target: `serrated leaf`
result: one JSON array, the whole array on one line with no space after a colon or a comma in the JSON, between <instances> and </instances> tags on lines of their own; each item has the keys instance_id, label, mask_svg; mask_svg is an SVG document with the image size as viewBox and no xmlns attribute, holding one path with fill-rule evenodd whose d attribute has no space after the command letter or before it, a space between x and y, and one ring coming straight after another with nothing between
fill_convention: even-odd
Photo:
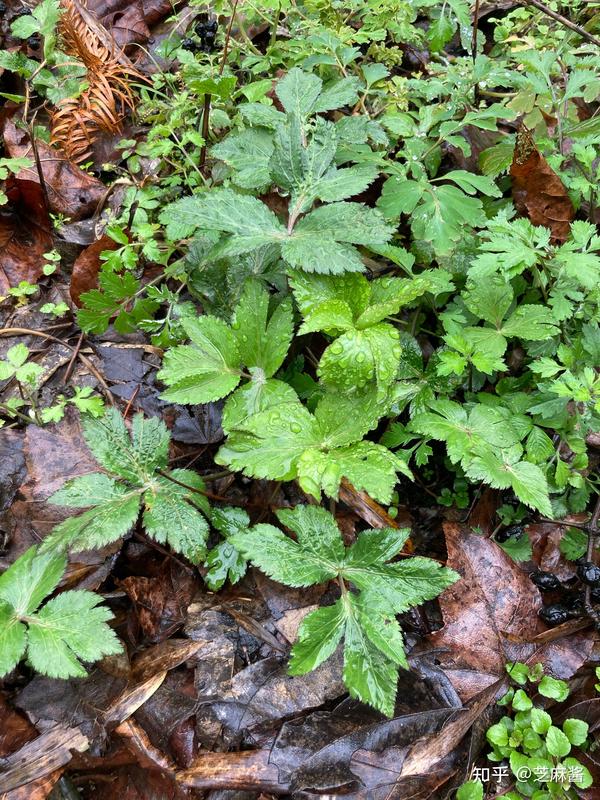
<instances>
[{"instance_id":1,"label":"serrated leaf","mask_svg":"<svg viewBox=\"0 0 600 800\"><path fill-rule=\"evenodd\" d=\"M331 202L345 200L361 193L374 181L378 174L378 170L374 167L369 165L358 165L339 169L333 169L325 174L319 181L315 188L317 198L325 202Z\"/></svg>"},{"instance_id":2,"label":"serrated leaf","mask_svg":"<svg viewBox=\"0 0 600 800\"><path fill-rule=\"evenodd\" d=\"M313 111L317 99L322 89L322 80L315 75L306 72L298 68L293 68L277 83L276 90L277 95L286 112L295 114L301 118L306 116Z\"/></svg>"},{"instance_id":3,"label":"serrated leaf","mask_svg":"<svg viewBox=\"0 0 600 800\"><path fill-rule=\"evenodd\" d=\"M401 631L395 615L414 604L433 597L459 577L430 559L412 558L407 562L386 564L403 546L408 532L387 529L362 532L354 546L346 550L334 517L322 508L308 505L278 512L279 520L297 535L296 542L271 525L257 525L250 531L234 534L232 542L268 575L290 586L305 586L338 578L342 596L336 603L309 614L302 623L298 640L292 649L291 674L302 674L315 668L333 653L344 635L344 680L351 695L373 706L389 716L393 715L398 665L407 666Z\"/></svg>"},{"instance_id":4,"label":"serrated leaf","mask_svg":"<svg viewBox=\"0 0 600 800\"><path fill-rule=\"evenodd\" d=\"M478 175L474 173L463 170L454 170L444 175L444 180L451 180L456 183L459 187L469 195L473 195L478 192L491 197L502 197L502 192L490 178L484 175Z\"/></svg>"},{"instance_id":5,"label":"serrated leaf","mask_svg":"<svg viewBox=\"0 0 600 800\"><path fill-rule=\"evenodd\" d=\"M211 548L206 557L205 565L208 569L204 579L206 584L211 591L219 591L228 579L233 586L246 574L247 566L247 560L230 542L224 541Z\"/></svg>"},{"instance_id":6,"label":"serrated leaf","mask_svg":"<svg viewBox=\"0 0 600 800\"><path fill-rule=\"evenodd\" d=\"M227 244L227 252L231 255L245 253L263 245L286 238L286 232L273 212L258 199L249 195L239 194L230 189L222 188L202 195L185 198L169 205L160 214L160 222L167 226L167 235L174 239L190 236L195 230L219 231L232 235Z\"/></svg>"},{"instance_id":7,"label":"serrated leaf","mask_svg":"<svg viewBox=\"0 0 600 800\"><path fill-rule=\"evenodd\" d=\"M131 452L132 448L131 440L123 419L117 409L109 408L104 416L100 418L86 417L82 422L83 434L87 445L98 463L111 473L136 483L138 482L139 476Z\"/></svg>"},{"instance_id":8,"label":"serrated leaf","mask_svg":"<svg viewBox=\"0 0 600 800\"><path fill-rule=\"evenodd\" d=\"M314 551L307 552L296 542L271 525L260 523L244 534L233 534L230 538L230 542L266 574L273 579L289 586L302 587L327 581L336 575L336 566Z\"/></svg>"},{"instance_id":9,"label":"serrated leaf","mask_svg":"<svg viewBox=\"0 0 600 800\"><path fill-rule=\"evenodd\" d=\"M280 368L287 353L293 334L292 306L288 298L277 306L268 320L270 294L258 281L247 281L236 310L232 327L237 343L241 363L248 367L257 367L261 369L264 377L269 378Z\"/></svg>"},{"instance_id":10,"label":"serrated leaf","mask_svg":"<svg viewBox=\"0 0 600 800\"><path fill-rule=\"evenodd\" d=\"M349 600L353 605L357 619L368 639L385 657L398 666L408 669L408 666L401 629L394 613L390 612L375 592L362 592L358 597L350 595Z\"/></svg>"},{"instance_id":11,"label":"serrated leaf","mask_svg":"<svg viewBox=\"0 0 600 800\"><path fill-rule=\"evenodd\" d=\"M435 597L461 577L453 571L442 567L434 560L413 556L412 558L390 564L384 564L363 566L351 564L343 568L343 575L361 590L373 592L386 602L388 608L396 613L403 613L412 605L416 605Z\"/></svg>"},{"instance_id":12,"label":"serrated leaf","mask_svg":"<svg viewBox=\"0 0 600 800\"><path fill-rule=\"evenodd\" d=\"M3 677L14 669L24 655L27 645L27 633L26 626L19 621L12 606L0 599L0 677Z\"/></svg>"},{"instance_id":13,"label":"serrated leaf","mask_svg":"<svg viewBox=\"0 0 600 800\"><path fill-rule=\"evenodd\" d=\"M343 678L351 696L371 705L388 717L392 717L394 713L398 674L397 665L387 658L372 643L359 623L352 614L346 613Z\"/></svg>"},{"instance_id":14,"label":"serrated leaf","mask_svg":"<svg viewBox=\"0 0 600 800\"><path fill-rule=\"evenodd\" d=\"M360 86L360 80L355 76L351 76L342 78L324 87L314 104L312 108L313 113L321 113L340 108L347 105L353 105L358 99L358 94Z\"/></svg>"},{"instance_id":15,"label":"serrated leaf","mask_svg":"<svg viewBox=\"0 0 600 800\"><path fill-rule=\"evenodd\" d=\"M231 432L227 441L220 449L215 460L220 464L225 464L248 475L279 480L287 480L294 476L297 460L306 449L312 446L318 446L319 438L319 431L316 420L297 400L295 403L283 403L275 407L251 416Z\"/></svg>"},{"instance_id":16,"label":"serrated leaf","mask_svg":"<svg viewBox=\"0 0 600 800\"><path fill-rule=\"evenodd\" d=\"M340 599L334 605L320 608L308 614L301 623L298 633L298 638L292 649L289 665L289 672L293 675L302 675L316 668L335 652L344 634L345 626L345 618L344 607Z\"/></svg>"},{"instance_id":17,"label":"serrated leaf","mask_svg":"<svg viewBox=\"0 0 600 800\"><path fill-rule=\"evenodd\" d=\"M100 596L88 591L68 591L51 600L35 615L29 618L28 651L28 660L38 672L57 678L84 677L87 673L78 660L95 661L105 656L120 652L122 648L116 636L106 623L113 615L107 607L97 605L103 600Z\"/></svg>"},{"instance_id":18,"label":"serrated leaf","mask_svg":"<svg viewBox=\"0 0 600 800\"><path fill-rule=\"evenodd\" d=\"M273 379L264 380L264 376L260 374L244 385L235 390L225 403L222 418L222 426L225 433L229 434L232 430L242 427L248 418L255 414L285 403L296 403L298 398L294 390L289 384L279 380Z\"/></svg>"},{"instance_id":19,"label":"serrated leaf","mask_svg":"<svg viewBox=\"0 0 600 800\"><path fill-rule=\"evenodd\" d=\"M54 527L50 535L45 538L42 544L42 550L47 551L53 549L60 551L70 550L76 552L102 547L126 535L136 522L139 514L141 497L139 491L131 491L127 487L117 484L114 498L75 517L71 517Z\"/></svg>"},{"instance_id":20,"label":"serrated leaf","mask_svg":"<svg viewBox=\"0 0 600 800\"><path fill-rule=\"evenodd\" d=\"M525 504L536 509L549 518L553 516L551 503L549 499L547 482L544 474L538 466L524 461L515 461L509 454L507 458L502 458L502 453L498 454L489 450L480 456L475 457L466 469L468 476L475 480L483 480L494 488L503 489L512 488L518 498Z\"/></svg>"},{"instance_id":21,"label":"serrated leaf","mask_svg":"<svg viewBox=\"0 0 600 800\"><path fill-rule=\"evenodd\" d=\"M383 446L370 442L359 442L348 446L338 448L327 453L316 449L307 450L299 459L297 469L299 482L304 491L318 499L322 490L327 495L337 497L340 484L345 476L356 489L365 491L378 502L385 503L391 502L392 493L397 481L397 472L413 477L406 463Z\"/></svg>"},{"instance_id":22,"label":"serrated leaf","mask_svg":"<svg viewBox=\"0 0 600 800\"><path fill-rule=\"evenodd\" d=\"M238 385L241 377L241 358L235 334L225 322L213 316L206 315L196 319L186 318L181 322L193 345L183 345L172 348L166 352L161 370L156 376L170 387L162 396L167 401L183 403L208 403L226 396Z\"/></svg>"},{"instance_id":23,"label":"serrated leaf","mask_svg":"<svg viewBox=\"0 0 600 800\"><path fill-rule=\"evenodd\" d=\"M65 570L67 563L66 559L63 555L54 553L38 554L35 547L31 547L12 564L0 577L0 600L7 602L18 616L28 615L36 610L44 598L56 588Z\"/></svg>"},{"instance_id":24,"label":"serrated leaf","mask_svg":"<svg viewBox=\"0 0 600 800\"><path fill-rule=\"evenodd\" d=\"M143 521L146 532L159 543L167 543L177 552L181 553L194 564L200 563L206 554L206 543L209 531L208 523L197 507L207 514L209 510L208 502L204 496L193 492L165 478L156 480L155 488L145 493L144 498L145 507ZM169 473L173 478L196 489L203 490L205 485L199 475L191 470L179 469Z\"/></svg>"},{"instance_id":25,"label":"serrated leaf","mask_svg":"<svg viewBox=\"0 0 600 800\"><path fill-rule=\"evenodd\" d=\"M538 341L550 338L560 332L554 320L550 309L542 306L532 305L522 305L517 308L509 318L502 324L501 333L508 338L517 337L527 340Z\"/></svg>"},{"instance_id":26,"label":"serrated leaf","mask_svg":"<svg viewBox=\"0 0 600 800\"><path fill-rule=\"evenodd\" d=\"M212 148L211 152L213 156L225 162L232 170L231 180L238 186L245 189L258 189L271 185L270 161L273 151L273 141L272 134L263 130L247 129L247 130L228 136Z\"/></svg>"}]
</instances>

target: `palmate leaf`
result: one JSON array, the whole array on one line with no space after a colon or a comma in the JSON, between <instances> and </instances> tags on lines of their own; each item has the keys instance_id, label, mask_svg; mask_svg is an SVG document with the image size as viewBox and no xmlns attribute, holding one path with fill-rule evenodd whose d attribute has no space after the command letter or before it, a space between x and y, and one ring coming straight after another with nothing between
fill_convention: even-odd
<instances>
[{"instance_id":1,"label":"palmate leaf","mask_svg":"<svg viewBox=\"0 0 600 800\"><path fill-rule=\"evenodd\" d=\"M91 473L66 482L62 488L49 498L51 503L68 508L89 508L82 513L58 524L44 540L40 548L42 552L71 550L76 552L106 545L128 534L138 520L142 504L144 508L143 520L147 533L159 542L166 543L196 564L204 558L209 526L203 514L209 514L208 502L203 494L204 485L200 477L192 470L174 470L166 475L170 437L165 424L159 418L145 419L140 413L133 418L131 438L120 414L114 408L103 425L96 420L86 424L86 438L94 454L104 466L112 469L119 479L100 473ZM108 449L114 443L114 452Z\"/></svg>"},{"instance_id":2,"label":"palmate leaf","mask_svg":"<svg viewBox=\"0 0 600 800\"><path fill-rule=\"evenodd\" d=\"M525 504L539 511L547 517L553 517L552 507L549 498L547 481L540 467L527 461L522 461L510 451L495 453L491 451L486 451L474 458L465 470L468 476L474 480L483 480L494 488L502 489L511 488L519 499Z\"/></svg>"},{"instance_id":3,"label":"palmate leaf","mask_svg":"<svg viewBox=\"0 0 600 800\"><path fill-rule=\"evenodd\" d=\"M114 633L105 623L113 616L108 608L97 606L103 600L99 595L85 591L71 591L60 594L37 610L45 597L54 591L66 568L66 558L56 553L38 554L33 547L18 559L0 577L0 677L11 671L27 651L29 662L37 671L50 676L64 678L85 676L86 672L79 660L94 661L104 656L118 652L122 649Z\"/></svg>"},{"instance_id":4,"label":"palmate leaf","mask_svg":"<svg viewBox=\"0 0 600 800\"><path fill-rule=\"evenodd\" d=\"M220 399L235 389L241 379L241 358L235 334L227 324L218 318L209 315L205 315L197 319L185 318L182 322L183 327L193 344L177 346L166 351L162 368L156 376L170 387L162 396L165 400L181 403L207 403Z\"/></svg>"},{"instance_id":5,"label":"palmate leaf","mask_svg":"<svg viewBox=\"0 0 600 800\"><path fill-rule=\"evenodd\" d=\"M143 522L147 533L158 542L169 544L173 550L182 554L194 564L198 564L204 558L209 530L208 522L198 509L208 515L210 509L206 497L177 484L166 478L158 478L144 495L144 506ZM201 491L205 489L204 481L194 471L185 469L176 469L169 473L172 478L193 488Z\"/></svg>"},{"instance_id":6,"label":"palmate leaf","mask_svg":"<svg viewBox=\"0 0 600 800\"><path fill-rule=\"evenodd\" d=\"M28 646L28 660L38 672L55 678L84 677L88 674L79 660L93 662L105 656L120 652L122 648L113 630L105 623L113 617L109 608L98 605L103 601L99 595L85 591L69 591L61 594L44 605L40 611L29 619Z\"/></svg>"},{"instance_id":7,"label":"palmate leaf","mask_svg":"<svg viewBox=\"0 0 600 800\"><path fill-rule=\"evenodd\" d=\"M411 227L414 237L431 243L437 255L446 255L451 252L464 233L465 228L479 227L485 225L486 219L481 201L467 194L455 185L435 185L425 181L419 182L392 176L384 184L378 206L388 220L396 218L401 214L410 214Z\"/></svg>"},{"instance_id":8,"label":"palmate leaf","mask_svg":"<svg viewBox=\"0 0 600 800\"><path fill-rule=\"evenodd\" d=\"M373 706L389 716L394 713L398 667L407 667L402 634L396 616L397 612L436 596L459 577L455 573L428 559L414 558L390 564L385 563L399 553L409 532L390 529L363 531L352 547L345 549L335 519L323 508L308 505L278 512L279 520L296 535L296 541L271 525L260 525L233 535L233 544L255 564L274 579L291 586L306 586L338 578L342 596L333 604L307 614L300 627L297 641L293 647L289 666L290 674L299 675L313 670L333 654L343 639L344 643L344 680L351 695Z\"/></svg>"},{"instance_id":9,"label":"palmate leaf","mask_svg":"<svg viewBox=\"0 0 600 800\"><path fill-rule=\"evenodd\" d=\"M141 485L156 469L165 467L167 463L168 449L170 438L166 426L157 418L147 419L141 414L135 415L132 427L132 438L130 437L123 420L117 409L110 407L102 417L94 418L86 416L82 422L83 435L89 448L96 459L107 471L136 485Z\"/></svg>"},{"instance_id":10,"label":"palmate leaf","mask_svg":"<svg viewBox=\"0 0 600 800\"><path fill-rule=\"evenodd\" d=\"M405 462L381 446L360 441L367 432L375 427L386 409L378 403L375 393L342 397L335 394L326 394L319 402L313 415L298 401L277 405L251 416L230 429L227 441L218 452L216 461L251 476L280 480L298 479L303 489L317 498L322 491L331 496L337 496L340 480L345 476L362 489L368 487L373 496L383 502L389 502L398 471L410 474Z\"/></svg>"},{"instance_id":11,"label":"palmate leaf","mask_svg":"<svg viewBox=\"0 0 600 800\"><path fill-rule=\"evenodd\" d=\"M250 252L268 244L280 244L283 259L292 267L312 272L327 273L358 272L364 269L362 261L354 245L381 246L388 242L394 231L378 211L357 203L338 202L320 207L299 220L291 231L287 231L272 212L259 199L246 195L238 194L230 189L216 189L210 193L180 200L167 207L161 215L161 221L167 225L168 236L170 220L178 227L175 233L181 235L182 229L188 237L196 230L219 231L227 235L214 251L215 257L235 256Z\"/></svg>"},{"instance_id":12,"label":"palmate leaf","mask_svg":"<svg viewBox=\"0 0 600 800\"><path fill-rule=\"evenodd\" d=\"M237 307L232 325L242 363L249 368L259 368L267 378L272 377L281 366L286 355L293 335L293 322L291 301L287 298L277 306L269 319L269 294L259 282L251 280L247 282Z\"/></svg>"},{"instance_id":13,"label":"palmate leaf","mask_svg":"<svg viewBox=\"0 0 600 800\"><path fill-rule=\"evenodd\" d=\"M236 388L242 376L242 366L246 366L251 372L253 388L243 387L243 396L258 409L261 405L260 396L266 386L266 382L281 366L286 355L293 334L292 303L286 299L277 306L269 318L270 294L258 280L250 280L245 283L231 326L216 317L206 315L197 319L185 318L183 325L193 345L182 345L167 350L162 369L157 376L170 387L162 396L174 402L199 403L210 402L224 397Z\"/></svg>"}]
</instances>

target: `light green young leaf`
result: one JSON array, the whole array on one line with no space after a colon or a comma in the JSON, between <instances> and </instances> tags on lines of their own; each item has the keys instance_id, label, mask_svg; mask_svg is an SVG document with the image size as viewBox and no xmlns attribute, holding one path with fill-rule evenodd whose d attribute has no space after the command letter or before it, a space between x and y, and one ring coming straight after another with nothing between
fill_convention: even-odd
<instances>
[{"instance_id":1,"label":"light green young leaf","mask_svg":"<svg viewBox=\"0 0 600 800\"><path fill-rule=\"evenodd\" d=\"M170 387L162 396L165 400L182 403L207 403L222 398L231 392L239 383L241 376L241 358L235 334L225 322L213 316L206 315L197 319L185 318L182 322L184 329L192 341L192 345L182 345L166 350L162 368L156 376Z\"/></svg>"},{"instance_id":2,"label":"light green young leaf","mask_svg":"<svg viewBox=\"0 0 600 800\"><path fill-rule=\"evenodd\" d=\"M79 660L94 662L105 656L119 653L122 648L115 634L106 623L113 615L106 606L98 606L103 601L100 596L88 591L69 591L61 594L44 605L40 611L29 619L28 651L28 659L35 670L54 678L85 677L87 673Z\"/></svg>"},{"instance_id":3,"label":"light green young leaf","mask_svg":"<svg viewBox=\"0 0 600 800\"><path fill-rule=\"evenodd\" d=\"M67 562L65 557L61 554L52 553L38 554L35 547L31 547L17 559L0 577L0 600L4 601L9 604L17 615L24 616L34 612L46 596L55 590L66 568Z\"/></svg>"},{"instance_id":4,"label":"light green young leaf","mask_svg":"<svg viewBox=\"0 0 600 800\"><path fill-rule=\"evenodd\" d=\"M0 677L15 667L28 649L29 661L37 671L55 677L82 676L86 674L77 657L87 661L94 661L105 655L118 652L121 648L114 633L105 623L112 615L106 607L96 608L103 598L90 592L72 591L61 594L37 611L44 598L55 590L66 568L66 558L54 552L39 554L31 547L0 576Z\"/></svg>"},{"instance_id":5,"label":"light green young leaf","mask_svg":"<svg viewBox=\"0 0 600 800\"><path fill-rule=\"evenodd\" d=\"M296 403L298 398L293 388L287 383L273 378L264 380L264 376L260 370L251 369L254 378L246 384L238 388L227 400L223 409L222 426L224 432L228 434L233 430L242 427L250 416L282 404Z\"/></svg>"},{"instance_id":6,"label":"light green young leaf","mask_svg":"<svg viewBox=\"0 0 600 800\"><path fill-rule=\"evenodd\" d=\"M140 490L133 491L120 484L115 484L113 498L77 516L66 519L53 528L51 534L44 539L41 548L44 552L52 550L78 552L102 547L126 535L131 529L139 516L141 497Z\"/></svg>"},{"instance_id":7,"label":"light green young leaf","mask_svg":"<svg viewBox=\"0 0 600 800\"><path fill-rule=\"evenodd\" d=\"M24 655L27 645L27 630L25 625L19 621L12 606L0 599L0 677L4 676L13 670Z\"/></svg>"},{"instance_id":8,"label":"light green young leaf","mask_svg":"<svg viewBox=\"0 0 600 800\"><path fill-rule=\"evenodd\" d=\"M235 534L244 534L250 527L250 521L247 513L241 509L232 507L213 508L211 515L212 525L223 535L224 540L210 550L205 563L208 571L204 578L207 585L212 591L216 591L222 587L228 578L232 585L236 583L245 575L247 568L247 560L233 545L229 538Z\"/></svg>"},{"instance_id":9,"label":"light green young leaf","mask_svg":"<svg viewBox=\"0 0 600 800\"><path fill-rule=\"evenodd\" d=\"M545 740L546 746L550 755L560 758L568 755L571 749L571 744L567 736L560 729L553 725L547 731Z\"/></svg>"},{"instance_id":10,"label":"light green young leaf","mask_svg":"<svg viewBox=\"0 0 600 800\"><path fill-rule=\"evenodd\" d=\"M288 298L278 305L269 319L268 318L270 296L267 290L256 281L247 281L236 310L232 327L236 340L241 363L248 367L258 367L266 378L270 378L280 368L287 353L293 334L293 324L291 303Z\"/></svg>"}]
</instances>

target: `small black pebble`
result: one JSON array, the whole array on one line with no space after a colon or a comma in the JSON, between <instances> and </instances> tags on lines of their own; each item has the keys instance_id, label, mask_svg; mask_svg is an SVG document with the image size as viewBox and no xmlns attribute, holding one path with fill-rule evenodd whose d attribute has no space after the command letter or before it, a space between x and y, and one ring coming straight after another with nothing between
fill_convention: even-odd
<instances>
[{"instance_id":1,"label":"small black pebble","mask_svg":"<svg viewBox=\"0 0 600 800\"><path fill-rule=\"evenodd\" d=\"M539 612L540 618L549 626L556 626L565 622L571 618L571 613L561 605L556 604L543 607Z\"/></svg>"},{"instance_id":2,"label":"small black pebble","mask_svg":"<svg viewBox=\"0 0 600 800\"><path fill-rule=\"evenodd\" d=\"M497 542L503 543L510 539L517 539L521 537L524 531L524 526L520 525L514 525L502 530L497 532L494 537Z\"/></svg>"},{"instance_id":3,"label":"small black pebble","mask_svg":"<svg viewBox=\"0 0 600 800\"><path fill-rule=\"evenodd\" d=\"M40 47L41 43L41 38L40 34L34 33L28 38L27 43L30 49L36 50Z\"/></svg>"},{"instance_id":4,"label":"small black pebble","mask_svg":"<svg viewBox=\"0 0 600 800\"><path fill-rule=\"evenodd\" d=\"M531 581L540 589L544 591L551 591L561 589L562 585L559 579L552 573L539 570L531 573L530 576Z\"/></svg>"},{"instance_id":5,"label":"small black pebble","mask_svg":"<svg viewBox=\"0 0 600 800\"><path fill-rule=\"evenodd\" d=\"M600 603L600 587L593 587L591 590L590 596L592 603Z\"/></svg>"},{"instance_id":6,"label":"small black pebble","mask_svg":"<svg viewBox=\"0 0 600 800\"><path fill-rule=\"evenodd\" d=\"M7 8L6 4L0 0L0 14L4 14L6 12Z\"/></svg>"},{"instance_id":7,"label":"small black pebble","mask_svg":"<svg viewBox=\"0 0 600 800\"><path fill-rule=\"evenodd\" d=\"M577 572L579 578L585 583L591 586L596 586L600 587L600 567L589 561L585 561L578 565Z\"/></svg>"}]
</instances>

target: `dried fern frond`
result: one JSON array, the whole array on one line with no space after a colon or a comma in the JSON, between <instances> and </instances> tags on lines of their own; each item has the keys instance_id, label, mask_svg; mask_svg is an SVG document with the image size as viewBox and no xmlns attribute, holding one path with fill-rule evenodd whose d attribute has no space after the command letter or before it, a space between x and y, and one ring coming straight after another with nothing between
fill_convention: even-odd
<instances>
[{"instance_id":1,"label":"dried fern frond","mask_svg":"<svg viewBox=\"0 0 600 800\"><path fill-rule=\"evenodd\" d=\"M68 158L76 162L81 162L90 156L93 143L102 132L114 135L119 133L127 108L133 109L133 97L130 85L131 79L142 79L140 73L120 54L108 47L98 32L86 19L85 8L81 8L76 0L61 0L64 12L60 20L59 27L62 49L67 53L83 63L87 71L86 79L89 86L76 98L67 98L60 102L51 116L51 142L61 146Z\"/></svg>"}]
</instances>

